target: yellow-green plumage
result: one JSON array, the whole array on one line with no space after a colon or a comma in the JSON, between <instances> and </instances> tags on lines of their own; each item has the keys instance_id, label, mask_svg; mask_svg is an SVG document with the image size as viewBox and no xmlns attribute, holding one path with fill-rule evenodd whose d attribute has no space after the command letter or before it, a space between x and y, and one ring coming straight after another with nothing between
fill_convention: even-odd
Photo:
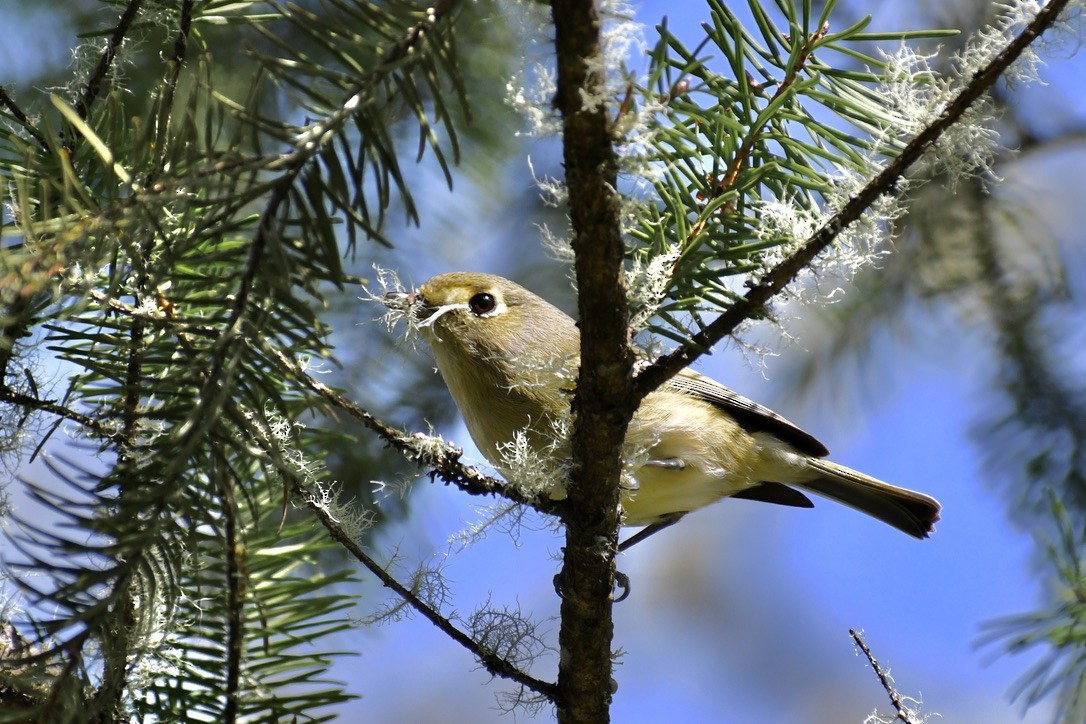
<instances>
[{"instance_id":1,"label":"yellow-green plumage","mask_svg":"<svg viewBox=\"0 0 1086 724\"><path fill-rule=\"evenodd\" d=\"M847 504L917 537L926 537L938 516L939 504L928 496L893 486L821 458L828 452L821 443L780 416L689 369L646 398L631 421L626 441L634 481L621 496L627 525L648 525L672 514L694 510L731 495L807 507L811 504L794 486ZM579 331L571 317L524 288L498 276L476 273L455 273L436 276L405 298L419 329L433 350L437 364L477 446L492 464L503 470L507 459L502 452L522 430L535 450L554 454L555 422L567 419L578 366Z\"/></svg>"}]
</instances>

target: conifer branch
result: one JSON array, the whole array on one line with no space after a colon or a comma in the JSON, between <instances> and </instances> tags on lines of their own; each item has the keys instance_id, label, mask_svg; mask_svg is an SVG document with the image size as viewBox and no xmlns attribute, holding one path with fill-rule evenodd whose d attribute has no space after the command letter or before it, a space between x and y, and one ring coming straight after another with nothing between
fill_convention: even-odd
<instances>
[{"instance_id":1,"label":"conifer branch","mask_svg":"<svg viewBox=\"0 0 1086 724\"><path fill-rule=\"evenodd\" d=\"M111 72L118 51L132 27L142 4L142 0L129 0L119 20L101 53L97 65L85 84L79 99L75 106L76 112L80 118L86 120L93 104L99 96L105 81Z\"/></svg>"},{"instance_id":2,"label":"conifer branch","mask_svg":"<svg viewBox=\"0 0 1086 724\"><path fill-rule=\"evenodd\" d=\"M515 503L528 506L546 514L560 516L565 513L564 502L524 494L507 482L483 474L459 460L463 451L451 445L439 447L421 433L411 434L387 424L361 406L309 375L279 349L265 345L264 350L280 365L281 369L333 408L349 414L414 463L431 468L430 474L470 495L503 497ZM92 289L89 294L91 298L115 311L171 331L177 338L181 349L193 355L193 346L187 335L215 338L222 334L221 330L195 321L179 319L168 314L158 315L147 313L98 291ZM104 436L104 429L93 419L49 402L0 388L0 400L57 414L85 425Z\"/></svg>"},{"instance_id":3,"label":"conifer branch","mask_svg":"<svg viewBox=\"0 0 1086 724\"><path fill-rule=\"evenodd\" d=\"M282 169L281 175L269 184L270 196L262 212L234 298L226 327L230 331L223 337L227 341L243 338L236 333L242 318L255 311L249 303L265 253L270 245L277 242L281 225L280 214L299 178L308 166L329 146L333 144L338 134L355 115L370 95L399 65L410 57L427 36L441 24L449 22L460 0L441 0L425 18L406 30L399 40L389 49L375 68L364 75L345 101L333 112L317 123L313 123L297 138L293 151L278 159L277 166ZM224 351L217 355L207 385L221 387L230 356Z\"/></svg>"},{"instance_id":4,"label":"conifer branch","mask_svg":"<svg viewBox=\"0 0 1086 724\"><path fill-rule=\"evenodd\" d=\"M130 653L134 643L133 630L136 615L132 587L136 581L135 575L118 578L116 599L106 623L108 645L104 649L102 681L94 698L98 714L111 719L121 714ZM121 472L117 504L125 506L126 499L141 495L142 474L131 461L137 447L137 433L142 414L139 407L145 393L143 365L146 320L133 316L129 334L129 348L122 403L122 430L118 447L118 468ZM192 18L193 0L183 0L172 58L168 64L164 95L159 116L159 136L156 146L157 162L147 178L147 184L152 184L165 162L168 132L178 78L183 67ZM232 721L237 708L236 693L240 656L240 601L231 595L228 602L228 631L229 651L225 721ZM123 38L139 10L140 0L132 0L127 7L77 110L84 119L97 93L97 84L103 80ZM135 283L135 294L139 306L155 292L149 286L151 275L150 267L155 236L153 231L144 241L135 262L139 269ZM222 495L227 538L234 539L237 535L232 492L228 475L221 486L226 490ZM236 574L236 539L227 549L228 592L233 594L239 585Z\"/></svg>"},{"instance_id":5,"label":"conifer branch","mask_svg":"<svg viewBox=\"0 0 1086 724\"><path fill-rule=\"evenodd\" d=\"M1054 0L1044 6L1033 20L995 57L972 77L936 120L915 136L887 166L796 250L771 269L736 302L707 326L690 338L689 343L658 359L638 374L635 383L636 395L628 402L634 410L644 397L707 352L715 344L732 333L744 322L760 314L768 303L790 283L851 224L856 221L884 194L891 193L907 172L945 132L959 122L968 109L987 91L1033 42L1057 21L1068 0Z\"/></svg>"},{"instance_id":6,"label":"conifer branch","mask_svg":"<svg viewBox=\"0 0 1086 724\"><path fill-rule=\"evenodd\" d=\"M170 126L179 78L187 57L188 42L193 20L194 0L183 0L180 10L178 28L175 38L171 57L168 62L161 108L158 121L157 137L155 148L158 159L153 171L151 180L161 172L165 161L167 148L171 137Z\"/></svg>"},{"instance_id":7,"label":"conifer branch","mask_svg":"<svg viewBox=\"0 0 1086 724\"><path fill-rule=\"evenodd\" d=\"M48 144L45 138L36 128L26 114L17 103L7 92L3 85L0 85L0 105L7 109L20 125L20 127L28 133L43 150L48 148Z\"/></svg>"},{"instance_id":8,"label":"conifer branch","mask_svg":"<svg viewBox=\"0 0 1086 724\"><path fill-rule=\"evenodd\" d=\"M248 584L241 559L243 546L237 512L237 502L234 490L234 478L228 462L221 453L217 453L219 470L221 509L224 523L223 532L223 553L225 561L226 631L225 654L226 652L223 721L229 724L236 721L238 713L238 697L245 635L243 611L245 590Z\"/></svg>"},{"instance_id":9,"label":"conifer branch","mask_svg":"<svg viewBox=\"0 0 1086 724\"><path fill-rule=\"evenodd\" d=\"M117 433L111 433L97 420L88 416L52 401L40 399L34 396L19 392L8 387L0 385L0 402L5 402L19 407L29 411L41 411L75 422L94 432L98 436L115 442L119 440Z\"/></svg>"}]
</instances>

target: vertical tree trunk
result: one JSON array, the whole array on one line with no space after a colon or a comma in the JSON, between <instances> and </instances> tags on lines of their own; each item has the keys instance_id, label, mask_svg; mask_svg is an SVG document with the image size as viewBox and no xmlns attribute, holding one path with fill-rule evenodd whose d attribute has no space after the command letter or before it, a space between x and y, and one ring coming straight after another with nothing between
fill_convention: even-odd
<instances>
[{"instance_id":1,"label":"vertical tree trunk","mask_svg":"<svg viewBox=\"0 0 1086 724\"><path fill-rule=\"evenodd\" d=\"M608 722L612 694L611 655L613 632L611 602L617 534L621 446L630 417L629 402L632 398L631 355L626 339L627 305L622 272L623 249L616 184L616 164L605 103L584 100L602 98L604 84L599 15L591 0L553 0L552 9L555 26L558 76L556 103L562 115L565 171L570 201L581 335L581 366L573 409L575 422L572 444L574 466L570 488L563 567L559 579L562 596L561 611L558 718L560 722Z\"/></svg>"}]
</instances>

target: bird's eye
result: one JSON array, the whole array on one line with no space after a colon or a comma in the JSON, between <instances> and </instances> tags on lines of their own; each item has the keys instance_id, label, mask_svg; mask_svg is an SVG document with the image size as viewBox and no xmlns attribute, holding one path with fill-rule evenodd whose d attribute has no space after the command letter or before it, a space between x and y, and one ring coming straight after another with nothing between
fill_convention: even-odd
<instances>
[{"instance_id":1,"label":"bird's eye","mask_svg":"<svg viewBox=\"0 0 1086 724\"><path fill-rule=\"evenodd\" d=\"M495 298L490 293L478 293L469 300L469 307L472 313L481 316L494 311L497 305Z\"/></svg>"}]
</instances>

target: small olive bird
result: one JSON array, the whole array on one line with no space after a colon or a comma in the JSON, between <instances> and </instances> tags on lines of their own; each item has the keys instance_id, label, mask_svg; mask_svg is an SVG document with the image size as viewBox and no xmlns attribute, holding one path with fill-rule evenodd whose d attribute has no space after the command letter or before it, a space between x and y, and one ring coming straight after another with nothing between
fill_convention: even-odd
<instances>
[{"instance_id":1,"label":"small olive bird","mask_svg":"<svg viewBox=\"0 0 1086 724\"><path fill-rule=\"evenodd\" d=\"M814 507L804 492L812 492L857 509L915 537L927 538L939 516L940 503L926 495L891 485L824 459L828 452L823 444L778 414L687 368L644 399L629 424L626 440L628 478L621 495L625 526L663 525L681 515L729 496L799 507ZM436 276L411 293L389 293L384 299L386 306L406 312L434 353L438 367L481 453L508 476L509 451L518 435L540 453L551 454L562 445L555 438L558 420L568 420L579 360L579 329L572 318L534 293L502 277L480 273L451 273Z\"/></svg>"}]
</instances>

